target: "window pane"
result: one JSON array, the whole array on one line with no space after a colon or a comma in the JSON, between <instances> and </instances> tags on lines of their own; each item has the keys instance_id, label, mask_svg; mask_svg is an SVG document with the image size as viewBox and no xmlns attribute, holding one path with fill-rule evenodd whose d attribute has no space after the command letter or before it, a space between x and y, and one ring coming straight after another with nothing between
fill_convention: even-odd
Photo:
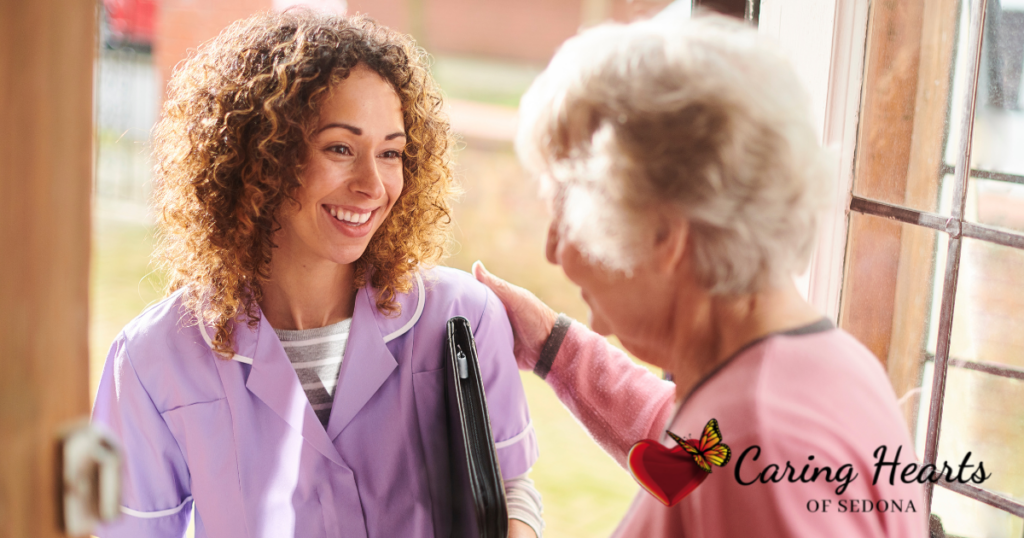
<instances>
[{"instance_id":1,"label":"window pane","mask_svg":"<svg viewBox=\"0 0 1024 538\"><path fill-rule=\"evenodd\" d=\"M933 499L932 513L940 515L946 535L966 538L1020 538L1022 534L1022 520L1006 512L940 487L936 487Z\"/></svg>"},{"instance_id":2,"label":"window pane","mask_svg":"<svg viewBox=\"0 0 1024 538\"><path fill-rule=\"evenodd\" d=\"M1016 184L1000 181L972 178L969 187L965 216L968 220L1017 231L1024 231L1024 185ZM1019 152L1024 154L1024 148Z\"/></svg>"},{"instance_id":3,"label":"window pane","mask_svg":"<svg viewBox=\"0 0 1024 538\"><path fill-rule=\"evenodd\" d=\"M966 480L980 462L984 462L985 472L992 476L981 484L971 484L1012 497L1024 500L1024 465L1019 455L1019 449L1024 443L1024 410L1019 406L1007 405L1008 402L1024 402L1024 382L952 366L948 370L939 445L938 462L947 462L955 471L970 452L969 464L976 466L962 474ZM927 409L922 405L919 421L927 422Z\"/></svg>"},{"instance_id":4,"label":"window pane","mask_svg":"<svg viewBox=\"0 0 1024 538\"><path fill-rule=\"evenodd\" d=\"M954 43L960 18L957 0L877 2L872 5L865 70L864 88L854 185L854 195L928 211L938 211L943 169L943 148L951 128L958 124L950 119L950 77L954 59Z\"/></svg>"},{"instance_id":5,"label":"window pane","mask_svg":"<svg viewBox=\"0 0 1024 538\"><path fill-rule=\"evenodd\" d=\"M94 189L97 199L118 202L144 214L151 187L150 136L160 105L161 92L158 88L151 53L137 47L119 46L109 41L100 50L96 65L95 89L97 164Z\"/></svg>"},{"instance_id":6,"label":"window pane","mask_svg":"<svg viewBox=\"0 0 1024 538\"><path fill-rule=\"evenodd\" d=\"M982 171L988 178L971 178L967 218L986 224L1024 231L1024 184L1024 140L1024 92L1021 87L1024 80L1024 2L989 1L986 21L977 98L977 107L972 150L972 169ZM985 172L996 172L993 177Z\"/></svg>"},{"instance_id":7,"label":"window pane","mask_svg":"<svg viewBox=\"0 0 1024 538\"><path fill-rule=\"evenodd\" d=\"M929 335L936 322L941 290L941 268L945 265L946 237L930 229L852 212L847 257L847 272L842 295L840 326L864 343L885 365L909 423L913 425L920 399L921 365L928 349Z\"/></svg>"},{"instance_id":8,"label":"window pane","mask_svg":"<svg viewBox=\"0 0 1024 538\"><path fill-rule=\"evenodd\" d=\"M977 468L978 463L983 461L985 473L992 476L980 484L971 484L1021 501L1024 497L1024 466L1019 455L1019 448L1024 441L1024 412L1021 408L1007 403L1024 401L1024 382L990 375L986 373L952 367L948 371L937 462L941 471L942 462L947 462L955 474L969 452L968 464L975 466L965 470L962 476L966 481ZM981 509L965 496L947 491L936 485L933 512L940 514L947 532L962 536L1005 537L1021 537L1020 520L998 509ZM927 427L928 407L921 404L917 422L919 459L923 448L922 440ZM925 367L925 399L930 397L932 364L930 360ZM945 491L945 497L940 501L939 491ZM962 531L971 528L973 532Z\"/></svg>"},{"instance_id":9,"label":"window pane","mask_svg":"<svg viewBox=\"0 0 1024 538\"><path fill-rule=\"evenodd\" d=\"M1024 369L1024 282L1021 278L1021 269L1024 265L1024 251L969 238L964 240L955 308L951 345L951 356L959 359L997 363ZM1019 400L1023 407L1024 400Z\"/></svg>"},{"instance_id":10,"label":"window pane","mask_svg":"<svg viewBox=\"0 0 1024 538\"><path fill-rule=\"evenodd\" d=\"M979 486L1024 501L1024 462L1018 454L1024 441L1024 382L951 365L947 379L942 425L940 432L938 460L957 465L970 450L972 463L983 461L992 478ZM1024 251L972 239L964 239L951 336L950 356L952 360L980 361L1024 368L1024 283L1018 276L1024 260ZM940 504L936 496L936 507L942 509L943 519L959 517L956 534L967 536L1021 536L1019 519L997 514L995 510L973 510L964 502L950 498ZM922 405L917 425L919 452L927 421L927 409ZM925 370L925 398L929 397L931 366L930 361ZM928 343L929 354L934 353L936 336L933 330ZM976 530L972 533L960 532L960 528Z\"/></svg>"}]
</instances>

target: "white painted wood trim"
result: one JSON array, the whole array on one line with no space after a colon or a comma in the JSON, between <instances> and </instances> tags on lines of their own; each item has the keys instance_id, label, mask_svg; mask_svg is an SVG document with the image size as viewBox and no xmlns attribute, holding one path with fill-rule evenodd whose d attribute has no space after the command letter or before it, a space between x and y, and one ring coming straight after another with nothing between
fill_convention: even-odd
<instances>
[{"instance_id":1,"label":"white painted wood trim","mask_svg":"<svg viewBox=\"0 0 1024 538\"><path fill-rule=\"evenodd\" d=\"M820 137L823 133L828 100L836 12L837 4L842 0L762 0L758 26L759 32L772 37L779 45L783 53L787 56L809 94L816 131Z\"/></svg>"},{"instance_id":2,"label":"white painted wood trim","mask_svg":"<svg viewBox=\"0 0 1024 538\"><path fill-rule=\"evenodd\" d=\"M847 244L849 207L852 189L864 73L869 5L867 0L837 0L836 5L830 73L822 142L824 146L833 150L837 159L836 179L832 206L820 224L818 240L811 264L808 286L808 300L834 321L838 323Z\"/></svg>"},{"instance_id":3,"label":"white painted wood trim","mask_svg":"<svg viewBox=\"0 0 1024 538\"><path fill-rule=\"evenodd\" d=\"M778 41L810 94L811 106L821 143L832 151L836 159L832 205L819 226L818 238L808 271L796 279L798 287L808 300L834 321L838 319L846 245L849 201L851 193L861 95L868 12L868 0L763 0L758 30Z\"/></svg>"}]
</instances>

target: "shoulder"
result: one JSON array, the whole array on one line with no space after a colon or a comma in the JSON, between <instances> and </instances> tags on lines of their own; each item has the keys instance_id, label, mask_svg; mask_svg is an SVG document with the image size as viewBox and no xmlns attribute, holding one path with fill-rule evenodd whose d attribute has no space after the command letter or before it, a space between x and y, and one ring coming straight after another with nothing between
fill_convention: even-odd
<instances>
[{"instance_id":1,"label":"shoulder","mask_svg":"<svg viewBox=\"0 0 1024 538\"><path fill-rule=\"evenodd\" d=\"M706 398L713 395L721 385L742 385L749 388L739 397L750 405L771 406L778 402L791 401L809 403L821 400L839 402L844 399L869 397L873 399L894 403L895 399L887 376L879 361L858 341L841 329L831 329L817 333L793 336L777 335L757 344L742 352L699 388L694 397Z\"/></svg>"},{"instance_id":2,"label":"shoulder","mask_svg":"<svg viewBox=\"0 0 1024 538\"><path fill-rule=\"evenodd\" d=\"M109 360L116 360L122 365L127 362L160 411L199 401L215 399L224 395L215 366L216 357L202 338L191 313L183 307L179 291L149 307L125 326L114 345L116 351ZM117 368L114 375L124 375L125 368Z\"/></svg>"},{"instance_id":3,"label":"shoulder","mask_svg":"<svg viewBox=\"0 0 1024 538\"><path fill-rule=\"evenodd\" d=\"M365 301L358 301L354 317L359 318L361 311L371 313L387 343L417 327L422 332L434 333L443 329L448 319L458 315L469 320L474 330L488 320L496 320L508 326L503 305L491 291L466 272L446 267L435 267L412 274L413 285L409 291L397 294L395 298L400 308L396 314L390 315L380 312L375 305L374 295L378 292L367 285Z\"/></svg>"},{"instance_id":4,"label":"shoulder","mask_svg":"<svg viewBox=\"0 0 1024 538\"><path fill-rule=\"evenodd\" d=\"M835 329L809 335L773 337L738 357L721 372L702 386L686 407L687 427L696 430L704 425L696 422L713 417L718 418L725 437L731 436L739 442L779 447L784 452L805 450L810 445L825 453L856 453L856 457L870 459L873 450L881 445L896 446L910 443L909 433L887 376L878 360L862 345L842 330Z\"/></svg>"},{"instance_id":5,"label":"shoulder","mask_svg":"<svg viewBox=\"0 0 1024 538\"><path fill-rule=\"evenodd\" d=\"M188 329L194 329L193 315L182 306L182 297L183 291L179 290L160 301L148 307L125 326L122 332L123 339L128 352L134 356L138 351L140 355L150 355L149 351L169 346L174 347L177 342L190 337L192 332L199 333Z\"/></svg>"},{"instance_id":6,"label":"shoulder","mask_svg":"<svg viewBox=\"0 0 1024 538\"><path fill-rule=\"evenodd\" d=\"M426 292L433 297L463 300L479 302L486 301L489 290L486 286L476 280L470 273L454 268L440 266L429 269L421 273Z\"/></svg>"},{"instance_id":7,"label":"shoulder","mask_svg":"<svg viewBox=\"0 0 1024 538\"><path fill-rule=\"evenodd\" d=\"M870 479L877 449L885 446L890 455L901 448L904 455L913 450L908 430L887 377L878 360L858 342L842 330L834 329L810 335L772 337L739 356L716 376L704 384L685 405L670 427L678 434L698 434L710 418L718 419L722 441L730 446L733 456L730 472L737 480L718 481L730 495L764 499L766 495L808 498L834 498L837 481L821 480L806 484L791 484L781 487L760 482L750 488L738 487L739 482L751 485L760 472L785 474L788 461L799 471L805 464L837 470L847 465L851 476L862 476L852 483L848 496L859 498L893 498L914 497L915 489L903 486L874 488ZM792 500L794 507L803 508L797 500Z\"/></svg>"},{"instance_id":8,"label":"shoulder","mask_svg":"<svg viewBox=\"0 0 1024 538\"><path fill-rule=\"evenodd\" d=\"M474 322L478 321L483 315L496 306L502 310L500 302L490 289L476 280L471 274L457 269L446 267L436 267L421 273L425 294L425 314L429 313L438 315L444 313L449 316L460 315Z\"/></svg>"},{"instance_id":9,"label":"shoulder","mask_svg":"<svg viewBox=\"0 0 1024 538\"><path fill-rule=\"evenodd\" d=\"M440 349L448 320L457 316L467 319L478 343L485 340L507 342L511 351L512 333L504 306L491 290L477 281L469 273L446 267L435 267L415 274L413 289L397 296L401 309L397 316L391 317L385 316L374 310L378 326L386 342L392 341L412 330L418 343L417 349L431 350Z\"/></svg>"},{"instance_id":10,"label":"shoulder","mask_svg":"<svg viewBox=\"0 0 1024 538\"><path fill-rule=\"evenodd\" d=\"M863 400L895 405L895 397L888 377L879 360L857 340L840 328L819 333L799 336L781 336L770 339L763 347L759 358L761 377L761 391L768 395L776 393L791 393L793 397L830 401L846 399Z\"/></svg>"},{"instance_id":11,"label":"shoulder","mask_svg":"<svg viewBox=\"0 0 1024 538\"><path fill-rule=\"evenodd\" d=\"M155 337L168 331L173 331L176 327L190 323L192 315L183 309L182 302L183 289L178 291L149 306L127 324L122 331L126 341L139 341Z\"/></svg>"},{"instance_id":12,"label":"shoulder","mask_svg":"<svg viewBox=\"0 0 1024 538\"><path fill-rule=\"evenodd\" d=\"M882 444L906 444L910 442L909 429L901 411L889 377L880 360L851 335L839 328L816 335L808 335L805 339L798 337L776 339L769 348L774 357L768 361L762 390L767 400L782 398L784 390L789 392L792 403L805 402L805 407L813 406L814 414L822 424L831 423L833 431L861 437L861 443L873 444L872 449Z\"/></svg>"}]
</instances>

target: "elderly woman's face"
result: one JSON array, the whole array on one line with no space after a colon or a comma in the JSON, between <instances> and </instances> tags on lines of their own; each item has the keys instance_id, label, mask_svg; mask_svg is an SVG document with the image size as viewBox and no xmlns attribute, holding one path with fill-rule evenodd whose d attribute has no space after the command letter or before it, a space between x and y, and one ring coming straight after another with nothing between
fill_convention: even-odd
<instances>
[{"instance_id":1,"label":"elderly woman's face","mask_svg":"<svg viewBox=\"0 0 1024 538\"><path fill-rule=\"evenodd\" d=\"M300 207L287 209L279 218L281 229L274 239L281 250L305 263L326 260L340 264L351 264L362 255L373 235L388 215L403 189L403 154L406 138L400 99L391 85L370 69L361 64L353 68L347 78L336 85L322 102L318 123L301 177L302 183L296 194Z\"/></svg>"},{"instance_id":2,"label":"elderly woman's face","mask_svg":"<svg viewBox=\"0 0 1024 538\"><path fill-rule=\"evenodd\" d=\"M671 276L661 273L647 261L638 264L629 275L608 269L593 261L572 242L561 237L558 232L560 215L556 214L548 233L546 253L550 262L561 266L567 277L581 289L581 296L590 308L590 328L601 335L616 335L628 350L649 361L656 356L644 348L652 341L652 331L659 331L674 295L666 291L672 282Z\"/></svg>"}]
</instances>

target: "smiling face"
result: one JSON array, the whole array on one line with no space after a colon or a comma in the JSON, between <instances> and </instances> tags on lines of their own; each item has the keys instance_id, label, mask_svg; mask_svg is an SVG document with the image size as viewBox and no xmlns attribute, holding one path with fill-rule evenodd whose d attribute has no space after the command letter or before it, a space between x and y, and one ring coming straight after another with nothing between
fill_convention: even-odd
<instances>
[{"instance_id":1,"label":"smiling face","mask_svg":"<svg viewBox=\"0 0 1024 538\"><path fill-rule=\"evenodd\" d=\"M321 103L318 123L311 140L308 158L301 174L302 185L294 195L300 204L284 209L278 219L281 227L274 238L278 248L275 257L284 255L305 266L327 263L351 264L361 257L374 234L389 214L403 189L403 154L406 138L400 99L390 84L362 63L351 69L349 76L334 86Z\"/></svg>"}]
</instances>

